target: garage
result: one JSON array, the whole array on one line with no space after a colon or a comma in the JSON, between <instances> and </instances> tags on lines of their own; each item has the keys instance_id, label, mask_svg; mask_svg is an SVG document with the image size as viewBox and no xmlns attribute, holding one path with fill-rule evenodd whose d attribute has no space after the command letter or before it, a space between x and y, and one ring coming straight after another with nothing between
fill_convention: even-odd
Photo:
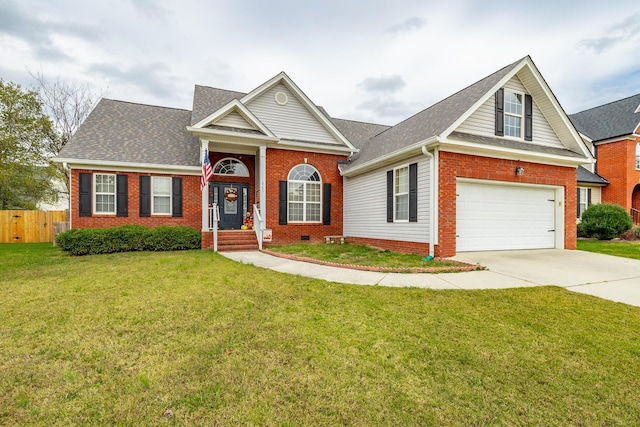
<instances>
[{"instance_id":1,"label":"garage","mask_svg":"<svg viewBox=\"0 0 640 427\"><path fill-rule=\"evenodd\" d=\"M551 186L541 186L472 180L458 180L456 188L456 248L457 252L475 251L556 248L556 234L562 230L556 231L556 198L562 198L562 192ZM562 207L562 199L558 203Z\"/></svg>"}]
</instances>

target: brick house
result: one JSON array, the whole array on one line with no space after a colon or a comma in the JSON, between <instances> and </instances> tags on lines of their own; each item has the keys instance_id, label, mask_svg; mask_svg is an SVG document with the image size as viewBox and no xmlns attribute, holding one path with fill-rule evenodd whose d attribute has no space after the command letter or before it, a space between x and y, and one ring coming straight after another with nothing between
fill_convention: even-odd
<instances>
[{"instance_id":1,"label":"brick house","mask_svg":"<svg viewBox=\"0 0 640 427\"><path fill-rule=\"evenodd\" d=\"M622 206L631 213L635 224L640 223L640 93L633 96L593 108L571 115L570 118L581 134L586 143L592 145L597 159L594 172L608 181L608 185L602 188L601 200L605 203L612 203Z\"/></svg>"},{"instance_id":2,"label":"brick house","mask_svg":"<svg viewBox=\"0 0 640 427\"><path fill-rule=\"evenodd\" d=\"M71 170L71 227L104 227L129 223L152 226L182 224L203 231L203 249L218 246L217 228L222 233L238 233L248 212L257 228L253 240L282 244L304 241L321 242L327 236L345 236L350 241L404 251L448 257L459 251L537 248L575 248L576 177L578 165L592 163L594 159L529 56L525 57L396 125L388 126L334 118L311 101L284 72L247 93L195 86L192 110L171 109L103 99L56 159ZM208 160L214 173L201 192L202 164Z\"/></svg>"}]
</instances>

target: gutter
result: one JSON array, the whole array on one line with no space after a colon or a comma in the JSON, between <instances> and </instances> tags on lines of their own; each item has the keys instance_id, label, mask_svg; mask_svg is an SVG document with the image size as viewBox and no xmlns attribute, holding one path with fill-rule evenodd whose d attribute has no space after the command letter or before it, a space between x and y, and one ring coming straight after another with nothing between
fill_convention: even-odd
<instances>
[{"instance_id":1,"label":"gutter","mask_svg":"<svg viewBox=\"0 0 640 427\"><path fill-rule=\"evenodd\" d=\"M429 242L429 255L425 259L430 260L434 258L435 248L435 232L436 234L435 226L436 220L435 216L436 212L436 197L437 187L435 175L435 169L436 165L435 156L427 150L426 143L421 149L423 154L429 158L430 166L429 168L430 172L430 203L429 226L430 241Z\"/></svg>"}]
</instances>

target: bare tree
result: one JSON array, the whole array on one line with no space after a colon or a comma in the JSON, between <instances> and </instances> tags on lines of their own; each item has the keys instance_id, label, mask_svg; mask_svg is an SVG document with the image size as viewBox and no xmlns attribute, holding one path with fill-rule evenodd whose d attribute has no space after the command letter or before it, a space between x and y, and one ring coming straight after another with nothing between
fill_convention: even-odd
<instances>
[{"instance_id":1,"label":"bare tree","mask_svg":"<svg viewBox=\"0 0 640 427\"><path fill-rule=\"evenodd\" d=\"M41 100L47 113L54 123L56 135L47 141L46 154L49 159L54 158L67 143L96 105L98 100L102 97L103 93L96 94L90 85L71 82L58 76L55 80L49 81L42 72L30 75L36 80ZM51 162L58 172L59 177L64 183L67 195L69 192L69 173L61 164Z\"/></svg>"}]
</instances>

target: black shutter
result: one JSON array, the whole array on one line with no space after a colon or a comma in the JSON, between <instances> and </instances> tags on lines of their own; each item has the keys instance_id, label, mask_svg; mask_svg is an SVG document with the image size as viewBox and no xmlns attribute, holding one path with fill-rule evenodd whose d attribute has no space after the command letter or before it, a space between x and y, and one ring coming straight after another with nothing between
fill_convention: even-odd
<instances>
[{"instance_id":1,"label":"black shutter","mask_svg":"<svg viewBox=\"0 0 640 427\"><path fill-rule=\"evenodd\" d=\"M287 225L288 221L287 216L287 205L288 201L287 188L287 181L279 181L279 225Z\"/></svg>"},{"instance_id":2,"label":"black shutter","mask_svg":"<svg viewBox=\"0 0 640 427\"><path fill-rule=\"evenodd\" d=\"M182 177L172 177L172 217L182 217Z\"/></svg>"},{"instance_id":3,"label":"black shutter","mask_svg":"<svg viewBox=\"0 0 640 427\"><path fill-rule=\"evenodd\" d=\"M577 218L580 218L580 207L581 199L580 194L581 192L579 187L577 190L577 203L576 207L577 211Z\"/></svg>"},{"instance_id":4,"label":"black shutter","mask_svg":"<svg viewBox=\"0 0 640 427\"><path fill-rule=\"evenodd\" d=\"M393 205L393 170L387 171L387 222L393 222L394 218Z\"/></svg>"},{"instance_id":5,"label":"black shutter","mask_svg":"<svg viewBox=\"0 0 640 427\"><path fill-rule=\"evenodd\" d=\"M92 214L92 196L91 192L92 186L92 173L79 173L79 217L90 217Z\"/></svg>"},{"instance_id":6,"label":"black shutter","mask_svg":"<svg viewBox=\"0 0 640 427\"><path fill-rule=\"evenodd\" d=\"M532 141L532 96L525 93L525 117L524 122L525 126L524 139L527 141Z\"/></svg>"},{"instance_id":7,"label":"black shutter","mask_svg":"<svg viewBox=\"0 0 640 427\"><path fill-rule=\"evenodd\" d=\"M588 208L591 204L591 195L592 189L587 189L587 206Z\"/></svg>"},{"instance_id":8,"label":"black shutter","mask_svg":"<svg viewBox=\"0 0 640 427\"><path fill-rule=\"evenodd\" d=\"M331 183L324 183L323 186L323 225L331 225Z\"/></svg>"},{"instance_id":9,"label":"black shutter","mask_svg":"<svg viewBox=\"0 0 640 427\"><path fill-rule=\"evenodd\" d=\"M495 97L495 136L504 136L504 89L502 88L496 92Z\"/></svg>"},{"instance_id":10,"label":"black shutter","mask_svg":"<svg viewBox=\"0 0 640 427\"><path fill-rule=\"evenodd\" d=\"M121 217L128 217L128 175L117 175L116 194L116 216Z\"/></svg>"},{"instance_id":11,"label":"black shutter","mask_svg":"<svg viewBox=\"0 0 640 427\"><path fill-rule=\"evenodd\" d=\"M417 185L418 181L417 176L417 163L409 164L409 222L417 222Z\"/></svg>"},{"instance_id":12,"label":"black shutter","mask_svg":"<svg viewBox=\"0 0 640 427\"><path fill-rule=\"evenodd\" d=\"M150 183L150 176L140 176L139 201L140 204L139 209L139 217L149 217L151 213L151 206Z\"/></svg>"}]
</instances>

